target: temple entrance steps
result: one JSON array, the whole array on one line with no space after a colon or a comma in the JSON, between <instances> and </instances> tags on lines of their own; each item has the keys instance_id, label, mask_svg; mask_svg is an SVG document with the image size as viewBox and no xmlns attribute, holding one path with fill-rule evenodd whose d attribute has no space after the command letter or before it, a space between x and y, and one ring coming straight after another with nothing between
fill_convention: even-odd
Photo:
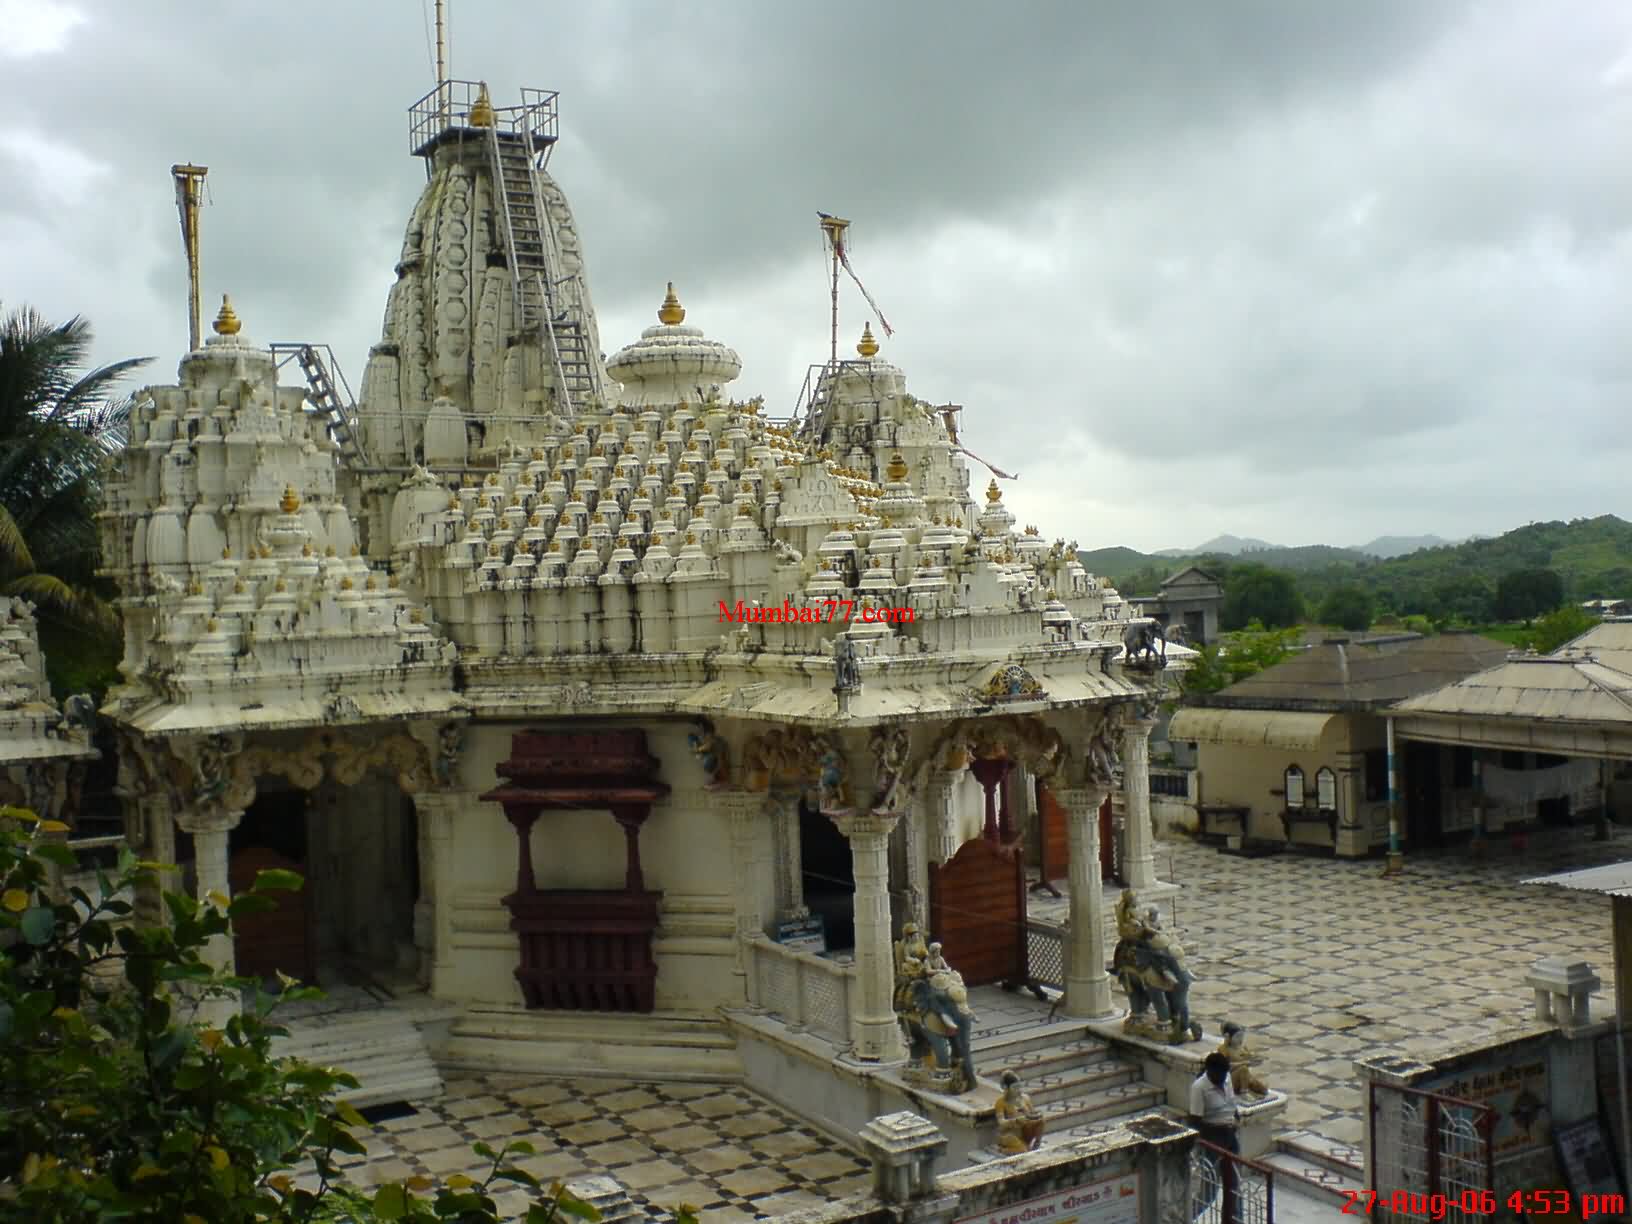
<instances>
[{"instance_id":1,"label":"temple entrance steps","mask_svg":"<svg viewBox=\"0 0 1632 1224\"><path fill-rule=\"evenodd\" d=\"M745 1076L734 1035L719 1018L688 1013L657 1011L641 1014L582 1011L531 1010L518 1006L477 1005L467 1007L453 1023L446 1044L439 1052L440 1063L449 1068L558 1074L567 1067L575 1074L641 1079L737 1082Z\"/></svg>"},{"instance_id":2,"label":"temple entrance steps","mask_svg":"<svg viewBox=\"0 0 1632 1224\"><path fill-rule=\"evenodd\" d=\"M289 1037L274 1039L272 1051L277 1057L294 1056L311 1063L345 1070L358 1078L359 1088L336 1093L339 1098L359 1108L388 1103L427 1101L443 1095L443 1082L414 1011L392 1006L375 1006L330 1011L280 1021L289 1031Z\"/></svg>"},{"instance_id":3,"label":"temple entrance steps","mask_svg":"<svg viewBox=\"0 0 1632 1224\"><path fill-rule=\"evenodd\" d=\"M1310 1131L1292 1130L1276 1135L1274 1150L1258 1159L1277 1171L1275 1186L1278 1206L1284 1190L1321 1203L1343 1205L1349 1201L1349 1193L1362 1191L1365 1184L1362 1152L1354 1147Z\"/></svg>"},{"instance_id":4,"label":"temple entrance steps","mask_svg":"<svg viewBox=\"0 0 1632 1224\"><path fill-rule=\"evenodd\" d=\"M1022 1087L1045 1119L1044 1145L1066 1141L1106 1129L1161 1108L1164 1098L1163 1088L1144 1082L1139 1065L1120 1056L1082 1024L1050 1023L975 1040L973 1050L977 1071L982 1078L1000 1085L1003 1074L1012 1071L1020 1077ZM993 1149L981 1149L970 1157L976 1163L1000 1155Z\"/></svg>"}]
</instances>

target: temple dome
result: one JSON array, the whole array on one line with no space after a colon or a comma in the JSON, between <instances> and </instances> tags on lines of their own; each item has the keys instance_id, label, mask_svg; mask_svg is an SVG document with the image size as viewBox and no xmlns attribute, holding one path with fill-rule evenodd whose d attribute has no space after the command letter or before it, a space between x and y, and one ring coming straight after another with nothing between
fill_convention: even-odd
<instances>
[{"instance_id":1,"label":"temple dome","mask_svg":"<svg viewBox=\"0 0 1632 1224\"><path fill-rule=\"evenodd\" d=\"M640 340L620 350L607 363L608 376L623 385L622 403L627 407L636 408L706 400L739 375L742 363L737 353L722 343L705 339L702 329L682 323L686 313L677 300L671 283L666 298L658 313L660 322L643 330Z\"/></svg>"}]
</instances>

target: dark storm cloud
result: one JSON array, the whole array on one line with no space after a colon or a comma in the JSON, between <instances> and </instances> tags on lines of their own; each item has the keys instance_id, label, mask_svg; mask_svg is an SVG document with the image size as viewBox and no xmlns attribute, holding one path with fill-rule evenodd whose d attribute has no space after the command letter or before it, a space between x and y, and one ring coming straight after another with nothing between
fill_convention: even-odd
<instances>
[{"instance_id":1,"label":"dark storm cloud","mask_svg":"<svg viewBox=\"0 0 1632 1224\"><path fill-rule=\"evenodd\" d=\"M1615 3L1143 3L758 3L541 5L451 0L454 76L487 78L501 105L524 83L562 90L563 141L551 163L577 210L608 348L632 340L672 278L700 324L744 354L743 389L788 409L806 363L825 356L826 326L816 208L854 217L857 266L901 332L886 348L923 396L965 402L971 444L1025 476L1008 497L1023 518L1095 543L1190 544L1218 531L1342 543L1385 531L1492 532L1524 519L1629 510L1624 493L1632 272L1632 13ZM206 289L232 291L256 339L326 338L360 371L423 172L408 159L405 107L431 83L421 4L78 4L85 21L0 62L0 297L95 319L108 357L154 351L162 377L181 348L183 279L168 165L189 158L209 165L214 206L205 213ZM59 5L0 3L0 15L39 24ZM845 344L867 311L846 288Z\"/></svg>"}]
</instances>

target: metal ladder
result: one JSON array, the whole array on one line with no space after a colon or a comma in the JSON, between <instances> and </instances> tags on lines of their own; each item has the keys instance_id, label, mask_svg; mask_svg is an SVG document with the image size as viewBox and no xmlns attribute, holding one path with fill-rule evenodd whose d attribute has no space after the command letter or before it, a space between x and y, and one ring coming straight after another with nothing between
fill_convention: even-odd
<instances>
[{"instance_id":1,"label":"metal ladder","mask_svg":"<svg viewBox=\"0 0 1632 1224\"><path fill-rule=\"evenodd\" d=\"M276 343L270 346L280 366L292 355L301 369L307 383L307 399L324 415L330 433L348 466L363 467L366 461L357 427L356 403L350 401L350 389L329 346L306 343ZM343 400L336 388L336 378L348 395Z\"/></svg>"},{"instance_id":2,"label":"metal ladder","mask_svg":"<svg viewBox=\"0 0 1632 1224\"><path fill-rule=\"evenodd\" d=\"M554 367L562 410L568 415L601 393L597 355L591 352L586 327L577 303L558 291L572 278L552 279L552 267L558 263L553 231L543 200L543 192L526 132L502 135L496 126L489 129L490 157L494 185L500 201L507 256L512 274L516 328L521 335L537 328L545 357Z\"/></svg>"}]
</instances>

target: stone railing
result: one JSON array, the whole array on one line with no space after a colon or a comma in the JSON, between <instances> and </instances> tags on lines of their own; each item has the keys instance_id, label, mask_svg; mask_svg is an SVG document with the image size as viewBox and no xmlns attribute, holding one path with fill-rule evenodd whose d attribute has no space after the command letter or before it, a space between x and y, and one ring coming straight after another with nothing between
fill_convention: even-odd
<instances>
[{"instance_id":1,"label":"stone railing","mask_svg":"<svg viewBox=\"0 0 1632 1224\"><path fill-rule=\"evenodd\" d=\"M852 1001L856 987L856 968L811 953L790 949L760 934L746 937L748 991L750 1004L783 1020L790 1029L807 1031L843 1050L852 1044L850 1024Z\"/></svg>"}]
</instances>

